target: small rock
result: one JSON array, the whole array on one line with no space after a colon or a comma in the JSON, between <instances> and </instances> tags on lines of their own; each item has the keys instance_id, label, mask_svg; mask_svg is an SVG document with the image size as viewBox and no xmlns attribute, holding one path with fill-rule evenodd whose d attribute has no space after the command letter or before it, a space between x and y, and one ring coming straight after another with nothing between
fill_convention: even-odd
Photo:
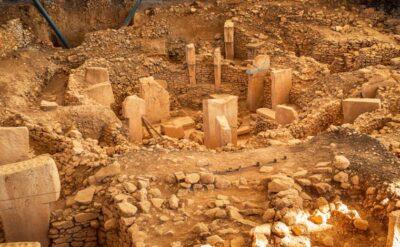
<instances>
[{"instance_id":1,"label":"small rock","mask_svg":"<svg viewBox=\"0 0 400 247\"><path fill-rule=\"evenodd\" d=\"M353 225L354 225L356 229L364 231L368 230L369 226L369 224L367 220L359 219L360 218L353 220Z\"/></svg>"},{"instance_id":2,"label":"small rock","mask_svg":"<svg viewBox=\"0 0 400 247\"><path fill-rule=\"evenodd\" d=\"M350 166L350 162L345 156L341 155L336 155L338 156L335 156L333 164L337 169L342 170L346 169Z\"/></svg>"},{"instance_id":3,"label":"small rock","mask_svg":"<svg viewBox=\"0 0 400 247\"><path fill-rule=\"evenodd\" d=\"M137 208L133 205L127 202L120 202L122 203L118 203L117 206L122 216L127 217L131 217L135 215L137 211Z\"/></svg>"},{"instance_id":4,"label":"small rock","mask_svg":"<svg viewBox=\"0 0 400 247\"><path fill-rule=\"evenodd\" d=\"M272 227L272 232L276 235L282 238L290 233L290 231L287 225L282 222L278 221L274 223Z\"/></svg>"},{"instance_id":5,"label":"small rock","mask_svg":"<svg viewBox=\"0 0 400 247\"><path fill-rule=\"evenodd\" d=\"M199 182L200 180L200 175L197 173L190 173L192 174L187 174L185 178L185 182L189 184L194 184Z\"/></svg>"}]
</instances>

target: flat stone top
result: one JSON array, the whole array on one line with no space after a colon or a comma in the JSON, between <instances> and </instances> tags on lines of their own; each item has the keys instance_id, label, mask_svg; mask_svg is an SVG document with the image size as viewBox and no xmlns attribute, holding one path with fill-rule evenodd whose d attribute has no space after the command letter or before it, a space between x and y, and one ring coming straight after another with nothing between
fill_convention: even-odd
<instances>
[{"instance_id":1,"label":"flat stone top","mask_svg":"<svg viewBox=\"0 0 400 247\"><path fill-rule=\"evenodd\" d=\"M225 22L224 27L234 27L234 22L233 24L232 20L228 20L226 21Z\"/></svg>"},{"instance_id":2,"label":"flat stone top","mask_svg":"<svg viewBox=\"0 0 400 247\"><path fill-rule=\"evenodd\" d=\"M191 43L185 46L189 49L195 49L195 47L193 43Z\"/></svg>"},{"instance_id":3,"label":"flat stone top","mask_svg":"<svg viewBox=\"0 0 400 247\"><path fill-rule=\"evenodd\" d=\"M40 167L45 166L49 164L50 165L54 164L54 160L49 156L45 155L40 155L42 156L37 156L36 158L16 163L9 164L1 166L0 167L0 177L28 171L33 170Z\"/></svg>"},{"instance_id":4,"label":"flat stone top","mask_svg":"<svg viewBox=\"0 0 400 247\"><path fill-rule=\"evenodd\" d=\"M0 247L41 247L41 244L38 242L16 242L12 243L0 243Z\"/></svg>"},{"instance_id":5,"label":"flat stone top","mask_svg":"<svg viewBox=\"0 0 400 247\"><path fill-rule=\"evenodd\" d=\"M18 199L39 196L43 196L45 201L54 201L58 199L61 186L58 171L54 160L48 155L42 155L31 159L20 162L8 164L0 166L0 201L10 201ZM50 194L52 196L45 196Z\"/></svg>"},{"instance_id":6,"label":"flat stone top","mask_svg":"<svg viewBox=\"0 0 400 247\"><path fill-rule=\"evenodd\" d=\"M381 103L381 100L376 98L346 98L348 99L344 99L343 102L355 102L372 103Z\"/></svg>"}]
</instances>

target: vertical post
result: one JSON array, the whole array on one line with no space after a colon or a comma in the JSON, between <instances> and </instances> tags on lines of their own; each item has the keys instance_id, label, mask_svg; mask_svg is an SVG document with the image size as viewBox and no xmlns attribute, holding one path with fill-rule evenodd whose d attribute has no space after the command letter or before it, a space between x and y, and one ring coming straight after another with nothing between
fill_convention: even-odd
<instances>
[{"instance_id":1,"label":"vertical post","mask_svg":"<svg viewBox=\"0 0 400 247\"><path fill-rule=\"evenodd\" d=\"M188 69L189 79L190 85L195 85L196 83L196 62L195 47L193 43L186 45L186 58Z\"/></svg>"},{"instance_id":2,"label":"vertical post","mask_svg":"<svg viewBox=\"0 0 400 247\"><path fill-rule=\"evenodd\" d=\"M225 51L225 55L226 59L231 60L235 59L234 58L234 24L231 20L227 20L225 23L224 28L224 33Z\"/></svg>"},{"instance_id":3,"label":"vertical post","mask_svg":"<svg viewBox=\"0 0 400 247\"><path fill-rule=\"evenodd\" d=\"M138 143L141 143L143 138L142 117L144 116L145 112L145 101L135 95L133 96L127 96L123 103L123 113L124 117L128 119L129 131L129 135L130 141Z\"/></svg>"},{"instance_id":4,"label":"vertical post","mask_svg":"<svg viewBox=\"0 0 400 247\"><path fill-rule=\"evenodd\" d=\"M221 52L220 48L216 48L214 51L214 71L215 85L215 89L216 91L220 91L221 89Z\"/></svg>"}]
</instances>

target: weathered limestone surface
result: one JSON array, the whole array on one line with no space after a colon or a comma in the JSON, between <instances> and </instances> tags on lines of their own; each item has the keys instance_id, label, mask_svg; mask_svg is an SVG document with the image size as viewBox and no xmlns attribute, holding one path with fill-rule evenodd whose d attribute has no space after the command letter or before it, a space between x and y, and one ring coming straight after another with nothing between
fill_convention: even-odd
<instances>
[{"instance_id":1,"label":"weathered limestone surface","mask_svg":"<svg viewBox=\"0 0 400 247\"><path fill-rule=\"evenodd\" d=\"M216 131L218 139L218 146L222 147L228 145L226 144L232 143L232 131L229 125L227 118L224 116L217 116L216 119Z\"/></svg>"},{"instance_id":2,"label":"weathered limestone surface","mask_svg":"<svg viewBox=\"0 0 400 247\"><path fill-rule=\"evenodd\" d=\"M131 141L134 142L142 142L143 138L143 133L142 118L145 114L146 110L145 109L145 101L135 95L134 96L130 96L126 97L123 103L123 113L124 117L128 119L129 129L129 136Z\"/></svg>"},{"instance_id":3,"label":"weathered limestone surface","mask_svg":"<svg viewBox=\"0 0 400 247\"><path fill-rule=\"evenodd\" d=\"M298 114L294 106L286 105L277 105L276 108L276 112L275 114L276 118L276 122L281 125L286 125L291 123L298 119Z\"/></svg>"},{"instance_id":4,"label":"weathered limestone surface","mask_svg":"<svg viewBox=\"0 0 400 247\"><path fill-rule=\"evenodd\" d=\"M41 247L40 243L38 242L15 242L11 243L0 243L0 247Z\"/></svg>"},{"instance_id":5,"label":"weathered limestone surface","mask_svg":"<svg viewBox=\"0 0 400 247\"><path fill-rule=\"evenodd\" d=\"M184 129L182 125L166 124L162 124L161 126L161 130L162 134L174 138L181 139L185 137L185 133Z\"/></svg>"},{"instance_id":6,"label":"weathered limestone surface","mask_svg":"<svg viewBox=\"0 0 400 247\"><path fill-rule=\"evenodd\" d=\"M272 107L274 110L276 106L280 104L285 104L289 103L289 94L292 87L292 69L279 69L277 70L272 70L271 73L271 97Z\"/></svg>"},{"instance_id":7,"label":"weathered limestone surface","mask_svg":"<svg viewBox=\"0 0 400 247\"><path fill-rule=\"evenodd\" d=\"M224 33L225 51L225 58L229 60L233 60L234 56L234 24L231 20L227 20L224 25Z\"/></svg>"},{"instance_id":8,"label":"weathered limestone surface","mask_svg":"<svg viewBox=\"0 0 400 247\"><path fill-rule=\"evenodd\" d=\"M5 164L12 163L24 160L28 158L29 152L29 130L25 127L0 127L0 166Z\"/></svg>"},{"instance_id":9,"label":"weathered limestone surface","mask_svg":"<svg viewBox=\"0 0 400 247\"><path fill-rule=\"evenodd\" d=\"M231 130L231 139L233 144L236 145L237 141L237 127L238 125L237 120L238 108L237 103L238 97L230 95L213 95L214 99L203 100L203 108L204 138L204 142L207 147L211 148L215 148L220 146L219 138L217 130L217 117L221 116L225 117L228 122L229 126Z\"/></svg>"},{"instance_id":10,"label":"weathered limestone surface","mask_svg":"<svg viewBox=\"0 0 400 247\"><path fill-rule=\"evenodd\" d=\"M221 89L221 52L220 48L216 48L214 51L214 76L215 90L218 91Z\"/></svg>"},{"instance_id":11,"label":"weathered limestone surface","mask_svg":"<svg viewBox=\"0 0 400 247\"><path fill-rule=\"evenodd\" d=\"M400 246L400 210L399 210L391 212L388 216L389 220L388 227L388 231L386 247L395 247Z\"/></svg>"},{"instance_id":12,"label":"weathered limestone surface","mask_svg":"<svg viewBox=\"0 0 400 247\"><path fill-rule=\"evenodd\" d=\"M360 115L364 113L373 111L379 109L381 106L381 101L380 99L370 98L349 98L342 101L343 114L345 123L351 123Z\"/></svg>"},{"instance_id":13,"label":"weathered limestone surface","mask_svg":"<svg viewBox=\"0 0 400 247\"><path fill-rule=\"evenodd\" d=\"M189 81L191 85L195 85L196 83L196 59L195 48L194 44L191 43L186 46L186 59L188 68L189 80Z\"/></svg>"},{"instance_id":14,"label":"weathered limestone surface","mask_svg":"<svg viewBox=\"0 0 400 247\"><path fill-rule=\"evenodd\" d=\"M104 83L99 83L89 87L85 90L87 96L98 103L102 105L110 107L115 101L114 96L112 89L111 83L107 82L102 82Z\"/></svg>"},{"instance_id":15,"label":"weathered limestone surface","mask_svg":"<svg viewBox=\"0 0 400 247\"><path fill-rule=\"evenodd\" d=\"M44 246L48 246L48 240L47 235L49 227L50 210L49 203L58 200L60 193L60 182L57 168L53 159L48 155L42 155L33 159L11 164L4 165L0 167L0 217L2 221L7 242L22 242L26 241L39 242Z\"/></svg>"},{"instance_id":16,"label":"weathered limestone surface","mask_svg":"<svg viewBox=\"0 0 400 247\"><path fill-rule=\"evenodd\" d=\"M232 142L235 146L237 144L237 140L238 120L238 96L231 95L227 94L214 94L210 97L217 99L222 99L226 102L225 103L224 115L228 121L230 127L232 132Z\"/></svg>"},{"instance_id":17,"label":"weathered limestone surface","mask_svg":"<svg viewBox=\"0 0 400 247\"><path fill-rule=\"evenodd\" d=\"M140 79L140 97L145 100L146 118L152 123L157 123L162 120L166 120L170 118L170 97L168 91L163 88L160 84L155 81L153 77L146 77Z\"/></svg>"},{"instance_id":18,"label":"weathered limestone surface","mask_svg":"<svg viewBox=\"0 0 400 247\"><path fill-rule=\"evenodd\" d=\"M96 67L87 67L85 73L85 81L91 84L96 84L105 82L109 82L109 74L107 69L106 68Z\"/></svg>"},{"instance_id":19,"label":"weathered limestone surface","mask_svg":"<svg viewBox=\"0 0 400 247\"><path fill-rule=\"evenodd\" d=\"M250 74L248 76L247 100L248 109L252 112L256 112L255 111L262 106L264 98L264 88L265 78L268 71L270 67L270 60L269 56L265 55L258 55L253 61L252 67L248 70Z\"/></svg>"},{"instance_id":20,"label":"weathered limestone surface","mask_svg":"<svg viewBox=\"0 0 400 247\"><path fill-rule=\"evenodd\" d=\"M256 113L259 115L268 119L275 120L276 118L276 112L274 110L267 108L261 108L257 109Z\"/></svg>"}]
</instances>

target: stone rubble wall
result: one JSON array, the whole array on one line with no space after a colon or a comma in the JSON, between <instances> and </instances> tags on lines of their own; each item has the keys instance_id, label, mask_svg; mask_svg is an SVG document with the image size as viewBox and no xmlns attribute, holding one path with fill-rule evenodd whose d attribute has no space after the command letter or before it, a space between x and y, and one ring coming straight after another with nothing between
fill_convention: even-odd
<instances>
[{"instance_id":1,"label":"stone rubble wall","mask_svg":"<svg viewBox=\"0 0 400 247\"><path fill-rule=\"evenodd\" d=\"M5 56L10 53L20 48L25 47L32 42L32 37L31 33L27 30L23 28L22 23L19 19L9 20L6 24L0 26L0 58Z\"/></svg>"}]
</instances>

